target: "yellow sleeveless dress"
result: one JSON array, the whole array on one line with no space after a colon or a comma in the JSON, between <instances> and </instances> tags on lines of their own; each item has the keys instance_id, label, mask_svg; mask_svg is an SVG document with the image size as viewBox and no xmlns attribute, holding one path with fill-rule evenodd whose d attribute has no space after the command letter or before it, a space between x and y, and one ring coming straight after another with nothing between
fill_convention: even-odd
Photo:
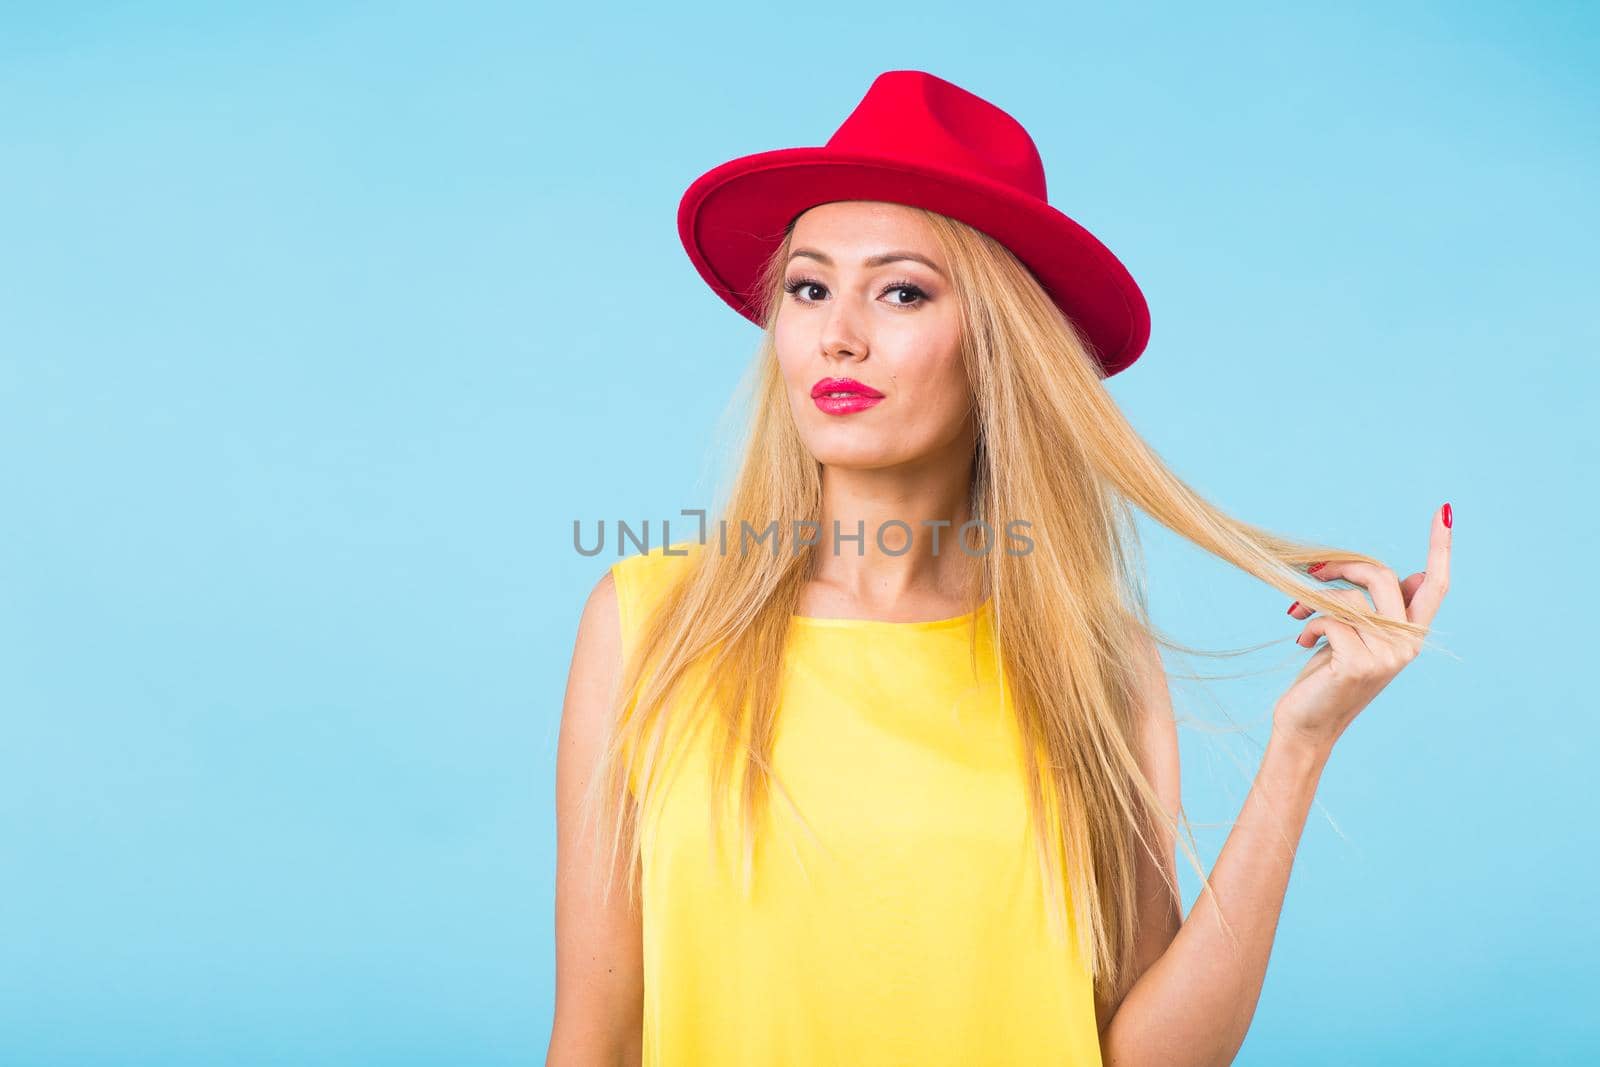
<instances>
[{"instance_id":1,"label":"yellow sleeveless dress","mask_svg":"<svg viewBox=\"0 0 1600 1067\"><path fill-rule=\"evenodd\" d=\"M707 777L711 754L703 732L671 762L664 799L642 818L643 1067L819 1067L823 1065L933 1067L1100 1067L1092 982L1069 923L1065 945L1052 942L1027 810L1020 738L1009 709L1002 709L992 641L981 624L977 677L969 659L970 629L991 615L988 602L975 612L939 621L904 622L796 617L789 640L773 752L773 769L818 837L814 841L774 788L757 834L752 895L744 894L737 822L738 762L734 764L721 865L709 837ZM656 549L613 564L626 652L646 614L690 559ZM671 551L694 553L700 545L682 541Z\"/></svg>"}]
</instances>

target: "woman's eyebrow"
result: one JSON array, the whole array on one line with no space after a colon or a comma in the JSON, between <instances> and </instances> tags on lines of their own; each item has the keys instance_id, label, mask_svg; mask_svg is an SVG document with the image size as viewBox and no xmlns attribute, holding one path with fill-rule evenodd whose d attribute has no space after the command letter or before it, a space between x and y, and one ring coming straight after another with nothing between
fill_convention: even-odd
<instances>
[{"instance_id":1,"label":"woman's eyebrow","mask_svg":"<svg viewBox=\"0 0 1600 1067\"><path fill-rule=\"evenodd\" d=\"M864 267L874 267L901 260L907 260L920 263L930 268L943 277L944 273L935 263L926 257L911 251L896 250L881 253L868 257L862 261ZM790 259L802 256L814 259L828 266L834 266L831 258L821 252L807 248L792 250Z\"/></svg>"}]
</instances>

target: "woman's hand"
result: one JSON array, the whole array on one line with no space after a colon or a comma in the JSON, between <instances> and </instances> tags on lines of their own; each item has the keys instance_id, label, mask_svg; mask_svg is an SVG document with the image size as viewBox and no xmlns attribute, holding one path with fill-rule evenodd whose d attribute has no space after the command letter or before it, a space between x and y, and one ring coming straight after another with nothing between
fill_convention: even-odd
<instances>
[{"instance_id":1,"label":"woman's hand","mask_svg":"<svg viewBox=\"0 0 1600 1067\"><path fill-rule=\"evenodd\" d=\"M1362 709L1418 654L1420 641L1403 636L1390 637L1319 615L1306 624L1296 642L1307 648L1314 645L1319 634L1328 642L1316 651L1274 709L1274 727L1325 750L1330 748ZM1399 581L1393 571L1358 562L1328 563L1312 572L1320 579L1342 578L1365 589L1379 613L1430 626L1448 587L1452 514L1447 503L1433 517L1427 569ZM1366 606L1361 589L1334 590L1332 595ZM1295 618L1308 618L1313 611L1297 601L1288 611Z\"/></svg>"}]
</instances>

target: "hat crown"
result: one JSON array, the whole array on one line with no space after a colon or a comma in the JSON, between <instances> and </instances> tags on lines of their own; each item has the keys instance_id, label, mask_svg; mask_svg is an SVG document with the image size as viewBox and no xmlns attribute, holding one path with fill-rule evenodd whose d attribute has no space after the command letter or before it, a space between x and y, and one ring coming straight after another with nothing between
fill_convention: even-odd
<instances>
[{"instance_id":1,"label":"hat crown","mask_svg":"<svg viewBox=\"0 0 1600 1067\"><path fill-rule=\"evenodd\" d=\"M969 175L976 174L1043 201L1048 199L1043 163L1034 141L1021 124L1004 110L963 88L924 71L901 70L880 73L856 107L826 143L827 150L899 159L923 168L930 166Z\"/></svg>"}]
</instances>

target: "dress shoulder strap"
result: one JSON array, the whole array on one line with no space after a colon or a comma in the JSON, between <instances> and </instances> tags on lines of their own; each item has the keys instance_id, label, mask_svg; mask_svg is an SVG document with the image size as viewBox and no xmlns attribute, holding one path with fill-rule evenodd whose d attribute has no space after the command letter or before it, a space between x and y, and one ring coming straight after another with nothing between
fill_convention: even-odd
<instances>
[{"instance_id":1,"label":"dress shoulder strap","mask_svg":"<svg viewBox=\"0 0 1600 1067\"><path fill-rule=\"evenodd\" d=\"M609 567L616 588L621 636L621 654L625 660L633 655L640 631L662 598L685 571L702 546L697 542L679 542L623 558ZM633 746L625 745L624 755L629 767L628 786L630 794L638 796L638 769Z\"/></svg>"},{"instance_id":2,"label":"dress shoulder strap","mask_svg":"<svg viewBox=\"0 0 1600 1067\"><path fill-rule=\"evenodd\" d=\"M617 594L621 631L622 648L624 657L632 652L638 633L661 598L681 576L702 546L697 542L678 542L632 555L613 564L610 568Z\"/></svg>"}]
</instances>

